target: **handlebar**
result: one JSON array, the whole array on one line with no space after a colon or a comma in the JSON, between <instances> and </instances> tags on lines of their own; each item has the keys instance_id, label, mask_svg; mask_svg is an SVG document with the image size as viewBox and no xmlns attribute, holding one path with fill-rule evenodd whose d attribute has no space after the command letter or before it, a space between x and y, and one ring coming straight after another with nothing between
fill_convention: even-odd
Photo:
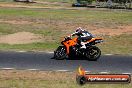
<instances>
[{"instance_id":1,"label":"handlebar","mask_svg":"<svg viewBox=\"0 0 132 88\"><path fill-rule=\"evenodd\" d=\"M64 36L65 40L71 40L72 39L71 36L65 36L65 38Z\"/></svg>"}]
</instances>

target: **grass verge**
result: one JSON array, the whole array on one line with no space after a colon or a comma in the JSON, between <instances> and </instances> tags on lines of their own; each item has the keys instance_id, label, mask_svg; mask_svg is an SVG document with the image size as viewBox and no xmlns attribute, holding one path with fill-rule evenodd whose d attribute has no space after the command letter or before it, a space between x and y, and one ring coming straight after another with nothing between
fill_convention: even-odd
<instances>
[{"instance_id":1,"label":"grass verge","mask_svg":"<svg viewBox=\"0 0 132 88\"><path fill-rule=\"evenodd\" d=\"M104 37L104 42L102 44L98 44L98 46L101 50L103 54L108 54L108 53L112 54L116 54L131 55L132 53L132 45L131 47L132 41L132 34L128 35L127 35L123 34L125 35L115 36L109 37L111 36ZM60 44L59 42L42 42L44 43L39 43L23 44L16 44L12 45L6 44L0 44L0 50L19 50L34 51L52 51L56 49Z\"/></svg>"},{"instance_id":2,"label":"grass verge","mask_svg":"<svg viewBox=\"0 0 132 88\"><path fill-rule=\"evenodd\" d=\"M10 50L17 50L21 51L19 50L33 51L51 51L55 49L59 44L58 44L54 42L49 42L45 43L37 43L23 44L16 44L12 45L6 44L0 44L0 50L5 50L3 51Z\"/></svg>"},{"instance_id":3,"label":"grass verge","mask_svg":"<svg viewBox=\"0 0 132 88\"><path fill-rule=\"evenodd\" d=\"M13 70L9 70L11 71L5 70L7 71L1 70L0 73L0 87L3 88L81 88L79 87L84 88L130 88L132 87L132 83L128 84L88 84L81 86L76 83L76 76L75 72L60 72L44 71L27 71L17 70L19 71Z\"/></svg>"},{"instance_id":4,"label":"grass verge","mask_svg":"<svg viewBox=\"0 0 132 88\"><path fill-rule=\"evenodd\" d=\"M109 36L108 38L108 35L105 39L104 37L104 43L100 44L102 45L99 44L100 49L101 49L103 54L110 54L108 53L113 54L124 54L129 55L127 54L131 55L132 53L132 45L131 47L132 43L132 36L131 38L132 34L127 35L129 34L125 35L124 33L123 35L115 36L111 36L113 37Z\"/></svg>"},{"instance_id":5,"label":"grass verge","mask_svg":"<svg viewBox=\"0 0 132 88\"><path fill-rule=\"evenodd\" d=\"M88 10L65 10L57 9L59 10L53 9L32 9L14 8L1 8L0 11L0 19L9 20L16 20L21 22L22 19L22 21L24 20L35 23L31 25L39 24L39 26L45 25L45 27L48 26L52 26L54 28L58 28L58 29L62 27L62 25L64 25L63 29L70 29L72 25L73 26L77 26L92 25L99 27L109 27L107 28L113 27L111 28L123 25L131 24L132 22L132 14L131 12L123 11L106 11ZM26 24L25 25L21 25L21 26L23 29ZM17 25L16 23L15 26Z\"/></svg>"},{"instance_id":6,"label":"grass verge","mask_svg":"<svg viewBox=\"0 0 132 88\"><path fill-rule=\"evenodd\" d=\"M132 23L132 13L128 11L117 11L111 10L107 11L89 10L84 9L82 10L54 9L47 9L19 8L0 8L0 20L2 20L0 23L0 35L5 34L3 35L24 31L30 32L38 34L41 34L44 38L45 39L43 43L20 44L11 45L7 44L0 44L0 49L3 50L25 50L30 51L35 50L37 51L42 50L54 50L59 44L60 37L72 33L75 28L79 26L81 26L90 30L89 27L94 25L95 28L106 28L106 30L109 28L113 28L117 30L118 26L131 25ZM131 45L132 43L131 34L127 34L125 35L115 36L109 37L111 36L104 36L104 43L98 46L101 48L103 54L109 53L116 54L132 54L132 49ZM22 21L26 21L27 22L22 22Z\"/></svg>"}]
</instances>

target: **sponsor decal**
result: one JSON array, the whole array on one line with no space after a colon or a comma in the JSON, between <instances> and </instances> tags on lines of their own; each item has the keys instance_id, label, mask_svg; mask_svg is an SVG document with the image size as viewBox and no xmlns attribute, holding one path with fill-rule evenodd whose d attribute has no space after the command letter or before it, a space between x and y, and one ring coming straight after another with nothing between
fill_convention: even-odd
<instances>
[{"instance_id":1,"label":"sponsor decal","mask_svg":"<svg viewBox=\"0 0 132 88\"><path fill-rule=\"evenodd\" d=\"M76 79L77 83L83 85L81 84L90 83L130 83L131 81L131 75L129 74L90 74L86 73L84 69L80 66L78 69L78 74L76 75Z\"/></svg>"}]
</instances>

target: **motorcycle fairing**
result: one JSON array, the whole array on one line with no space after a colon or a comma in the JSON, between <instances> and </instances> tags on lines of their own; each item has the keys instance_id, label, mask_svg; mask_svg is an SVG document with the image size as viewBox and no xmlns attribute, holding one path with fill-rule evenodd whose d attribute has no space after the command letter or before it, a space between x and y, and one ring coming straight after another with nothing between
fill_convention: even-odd
<instances>
[{"instance_id":1,"label":"motorcycle fairing","mask_svg":"<svg viewBox=\"0 0 132 88\"><path fill-rule=\"evenodd\" d=\"M83 43L87 43L90 42L88 43L98 40L102 40L102 38L93 38Z\"/></svg>"},{"instance_id":2,"label":"motorcycle fairing","mask_svg":"<svg viewBox=\"0 0 132 88\"><path fill-rule=\"evenodd\" d=\"M69 54L69 50L70 46L73 46L77 44L77 38L73 38L72 40L68 40L68 41L62 43L64 44L66 48L67 54Z\"/></svg>"},{"instance_id":3,"label":"motorcycle fairing","mask_svg":"<svg viewBox=\"0 0 132 88\"><path fill-rule=\"evenodd\" d=\"M76 45L78 40L77 38L74 38L65 42L63 42L63 43L66 48L66 51L68 55L70 51L69 49L70 47ZM93 39L86 41L88 42L83 42L87 44L88 43L98 40L102 40L102 38L91 38Z\"/></svg>"}]
</instances>

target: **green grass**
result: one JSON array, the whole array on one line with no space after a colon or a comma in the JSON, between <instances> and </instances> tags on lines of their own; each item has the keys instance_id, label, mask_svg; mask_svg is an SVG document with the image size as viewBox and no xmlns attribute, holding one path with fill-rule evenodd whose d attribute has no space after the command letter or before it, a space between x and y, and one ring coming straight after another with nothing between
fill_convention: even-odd
<instances>
[{"instance_id":1,"label":"green grass","mask_svg":"<svg viewBox=\"0 0 132 88\"><path fill-rule=\"evenodd\" d=\"M116 28L119 26L131 25L132 23L132 12L126 11L119 11L109 10L105 11L91 10L71 10L53 9L38 9L20 8L0 8L0 19L8 21L9 20L10 21L14 20L18 21L18 23L22 21L28 21L32 23L26 24L15 24L3 22L0 23L0 34L10 34L23 31L31 32L33 33L40 34L47 39L47 40L42 43L38 43L24 44L16 45L0 44L0 49L3 50L54 50L58 45L60 41L60 38L74 31L76 27L81 26L83 27L94 26L98 28L107 28L106 30L110 28ZM103 54L107 53L118 54L132 54L131 41L131 35L120 35L122 36L117 36L111 37L103 36L107 38L105 38L105 42L104 44L98 46L101 48ZM127 42L126 40L127 38Z\"/></svg>"},{"instance_id":2,"label":"green grass","mask_svg":"<svg viewBox=\"0 0 132 88\"><path fill-rule=\"evenodd\" d=\"M5 35L23 31L31 32L33 33L40 34L46 38L51 37L48 41L48 39L41 43L21 44L16 44L12 45L6 44L0 44L0 50L5 50L3 51L10 50L15 50L40 51L52 51L57 48L60 43L60 37L72 32L75 29L70 29L79 25L83 26L86 25L90 25L98 27L114 28L121 25L131 25L132 23L132 12L122 11L113 11L115 10L109 11L102 11L94 10L96 11L90 10L69 10L41 9L37 9L17 8L0 8L0 19L9 20L18 20L18 23L22 20L25 20L33 23L29 24L15 24L1 22L0 25L0 35L3 34ZM30 75L26 75L22 77L11 78L4 75L5 78L1 78L3 76L0 76L0 86L2 88L132 88L132 83L128 84L87 84L83 86L76 84L75 77L73 77L65 79L58 80L58 79L55 80L51 78L52 79L45 79L45 76L43 77L44 79L40 78L40 79L27 78L25 77ZM98 45L100 49L101 49L103 54L109 53L116 54L132 54L132 34L125 34L123 35L109 37L111 36L104 36L104 43ZM58 2L64 2L71 3L74 1L72 0L41 0L39 1ZM22 5L42 6L46 6L48 5L33 4L17 3L17 4ZM0 0L0 3L11 3L16 4L16 3L12 2L12 0ZM60 78L67 77L68 76L64 76ZM16 72L12 72L16 74L18 73ZM33 77L37 76L35 75L36 76L31 76Z\"/></svg>"},{"instance_id":3,"label":"green grass","mask_svg":"<svg viewBox=\"0 0 132 88\"><path fill-rule=\"evenodd\" d=\"M0 11L0 16L1 20L3 17L6 21L7 18L7 20L12 19L19 19L32 21L34 20L38 20L38 22L41 18L41 21L50 21L48 20L55 21L61 21L65 23L70 22L73 24L84 24L85 21L85 24L102 25L105 27L110 27L108 26L115 25L113 26L117 25L126 24L131 24L132 22L132 15L131 17L132 13L131 12L113 11L98 11L82 10L52 10L40 9L42 10L34 9L17 9L19 8L15 9L11 8L12 9L6 8L1 8Z\"/></svg>"},{"instance_id":4,"label":"green grass","mask_svg":"<svg viewBox=\"0 0 132 88\"><path fill-rule=\"evenodd\" d=\"M0 0L0 2L12 2L14 0Z\"/></svg>"},{"instance_id":5,"label":"green grass","mask_svg":"<svg viewBox=\"0 0 132 88\"><path fill-rule=\"evenodd\" d=\"M38 3L27 3L19 2L15 2L12 0L0 0L0 4L6 4L11 5L9 4L15 5L28 6L32 6L45 7L71 7L72 3L76 1L71 0L33 0L33 1ZM46 2L46 3L42 3L45 2ZM40 1L38 2L36 1ZM48 2L49 3L47 3L47 2Z\"/></svg>"},{"instance_id":6,"label":"green grass","mask_svg":"<svg viewBox=\"0 0 132 88\"><path fill-rule=\"evenodd\" d=\"M74 80L59 80L61 81L57 80L50 80L52 81L48 80L38 80L40 79L36 80L24 80L20 79L16 80L8 79L6 80L0 80L0 87L5 88L131 88L132 86L132 84L88 84L81 86L77 84Z\"/></svg>"},{"instance_id":7,"label":"green grass","mask_svg":"<svg viewBox=\"0 0 132 88\"><path fill-rule=\"evenodd\" d=\"M71 3L77 1L75 0L34 0L36 1L40 1L53 2L64 2Z\"/></svg>"},{"instance_id":8,"label":"green grass","mask_svg":"<svg viewBox=\"0 0 132 88\"><path fill-rule=\"evenodd\" d=\"M58 10L34 9L13 8L1 8L0 11L0 19L7 20L18 20L18 22L19 23L19 21L28 21L33 23L31 24L17 24L5 23L1 23L0 26L0 33L8 34L13 33L20 31L26 31L38 33L44 33L40 31L47 30L55 30L59 31L64 30L68 32L69 33L72 31L70 30L74 30L73 28L80 26L95 25L93 26L98 27L115 28L122 25L131 25L132 23L132 14L131 12L127 12L117 11L118 12L112 11L100 11L82 10ZM56 36L56 34L53 35ZM64 24L64 28L63 26ZM66 29L68 30L65 30Z\"/></svg>"},{"instance_id":9,"label":"green grass","mask_svg":"<svg viewBox=\"0 0 132 88\"><path fill-rule=\"evenodd\" d=\"M132 83L126 84L121 83L119 84L96 84L98 83L92 84L87 84L80 86L82 85L77 84L76 79L76 72L63 72L47 71L35 71L19 70L1 70L0 73L1 77L0 75L0 88L130 88L132 87Z\"/></svg>"},{"instance_id":10,"label":"green grass","mask_svg":"<svg viewBox=\"0 0 132 88\"><path fill-rule=\"evenodd\" d=\"M99 46L102 51L102 53L108 54L106 53L117 54L127 54L131 55L132 53L132 45L131 47L132 43L132 36L131 38L132 34L128 35L124 35L126 34L118 36L108 37L104 38L104 43L103 43L100 45Z\"/></svg>"},{"instance_id":11,"label":"green grass","mask_svg":"<svg viewBox=\"0 0 132 88\"><path fill-rule=\"evenodd\" d=\"M24 44L16 44L12 45L6 44L0 44L0 50L6 50L4 51L9 50L20 50L33 51L46 51L46 50L50 51L55 49L56 47L57 49L58 43L52 42L46 42L48 43L45 42L43 43L38 43Z\"/></svg>"},{"instance_id":12,"label":"green grass","mask_svg":"<svg viewBox=\"0 0 132 88\"><path fill-rule=\"evenodd\" d=\"M119 54L128 55L126 54L131 55L132 53L132 37L131 37L132 35L119 35L121 36L116 36L110 37L106 36L108 37L104 38L104 43L100 44L98 44L98 46L101 50L103 55L104 54L108 54L106 53L115 54ZM41 43L37 43L25 44L16 44L12 45L6 44L0 44L0 50L20 50L35 51L52 51L54 50L60 45L60 41L58 40L59 41L49 42L49 41Z\"/></svg>"}]
</instances>

